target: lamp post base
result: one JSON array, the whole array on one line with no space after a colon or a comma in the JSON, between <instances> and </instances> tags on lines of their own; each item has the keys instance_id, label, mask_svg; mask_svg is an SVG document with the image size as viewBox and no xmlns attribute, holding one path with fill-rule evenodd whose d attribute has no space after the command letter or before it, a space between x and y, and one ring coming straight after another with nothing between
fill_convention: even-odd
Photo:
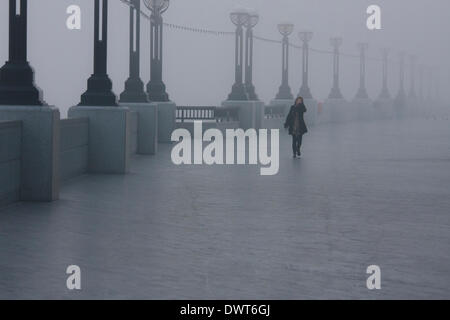
<instances>
[{"instance_id":1,"label":"lamp post base","mask_svg":"<svg viewBox=\"0 0 450 320\"><path fill-rule=\"evenodd\" d=\"M170 101L169 96L166 91L166 87L164 83L161 81L150 81L147 85L147 90L148 98L150 102L168 102Z\"/></svg>"},{"instance_id":2,"label":"lamp post base","mask_svg":"<svg viewBox=\"0 0 450 320\"><path fill-rule=\"evenodd\" d=\"M365 99L369 99L368 93L367 92L365 88L360 88L357 93L355 99L361 99L361 100Z\"/></svg>"},{"instance_id":3,"label":"lamp post base","mask_svg":"<svg viewBox=\"0 0 450 320\"><path fill-rule=\"evenodd\" d=\"M34 85L34 73L32 68L27 61L18 63L8 61L0 70L0 105L19 105L40 106L45 104L42 101L42 95L39 89Z\"/></svg>"},{"instance_id":4,"label":"lamp post base","mask_svg":"<svg viewBox=\"0 0 450 320\"><path fill-rule=\"evenodd\" d=\"M310 88L307 86L302 86L300 89L298 96L299 96L303 97L304 101L306 99L313 99L313 97L311 93Z\"/></svg>"},{"instance_id":5,"label":"lamp post base","mask_svg":"<svg viewBox=\"0 0 450 320\"><path fill-rule=\"evenodd\" d=\"M278 100L292 100L294 99L292 94L291 89L288 85L281 85L275 99Z\"/></svg>"},{"instance_id":6,"label":"lamp post base","mask_svg":"<svg viewBox=\"0 0 450 320\"><path fill-rule=\"evenodd\" d=\"M129 77L125 83L125 88L124 92L121 93L119 102L122 103L144 103L148 102L148 97L146 93L144 91L144 86L142 81L138 78L133 78Z\"/></svg>"},{"instance_id":7,"label":"lamp post base","mask_svg":"<svg viewBox=\"0 0 450 320\"><path fill-rule=\"evenodd\" d=\"M255 88L253 84L249 83L250 84L245 84L245 89L247 93L248 99L248 100L253 101L259 101L259 99L256 93L256 92Z\"/></svg>"},{"instance_id":8,"label":"lamp post base","mask_svg":"<svg viewBox=\"0 0 450 320\"><path fill-rule=\"evenodd\" d=\"M88 80L88 88L86 92L81 96L81 101L79 106L117 106L117 99L115 95L112 91L112 83L107 74L93 74Z\"/></svg>"},{"instance_id":9,"label":"lamp post base","mask_svg":"<svg viewBox=\"0 0 450 320\"><path fill-rule=\"evenodd\" d=\"M333 87L333 88L330 93L328 99L343 99L343 96L339 88L337 87Z\"/></svg>"},{"instance_id":10,"label":"lamp post base","mask_svg":"<svg viewBox=\"0 0 450 320\"><path fill-rule=\"evenodd\" d=\"M249 99L246 89L244 85L244 84L235 83L232 88L232 92L229 95L227 100L230 101L248 101Z\"/></svg>"}]
</instances>

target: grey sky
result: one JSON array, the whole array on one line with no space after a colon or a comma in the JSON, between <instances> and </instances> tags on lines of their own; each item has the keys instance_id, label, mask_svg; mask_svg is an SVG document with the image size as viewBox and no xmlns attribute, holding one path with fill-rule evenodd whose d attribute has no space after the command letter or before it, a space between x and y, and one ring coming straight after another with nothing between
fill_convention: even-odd
<instances>
[{"instance_id":1,"label":"grey sky","mask_svg":"<svg viewBox=\"0 0 450 320\"><path fill-rule=\"evenodd\" d=\"M172 0L171 5L165 16L166 22L202 28L233 31L233 27L228 17L229 12L238 5L256 9L262 18L254 33L262 36L277 39L281 38L276 29L277 22L291 21L297 26L291 40L298 43L297 32L302 29L312 30L315 34L311 47L330 50L329 38L335 35L345 37L342 51L356 53L356 42L365 41L370 43L369 56L379 56L381 48L385 46L392 48L392 58L396 59L400 50L418 54L419 61L438 66L441 74L441 88L449 87L450 67L447 60L450 55L450 44L447 38L450 27L450 2L445 0L278 0ZM85 90L87 77L92 73L93 0L29 0L29 59L36 71L36 82L44 91L46 101L61 108L64 113L67 108L79 102L79 96ZM174 30L166 28L164 48L164 77L171 99L180 105L218 105L227 97L234 79L234 42L231 36L221 37ZM128 74L128 8L118 0L110 0L109 72L114 84L114 90L117 95L123 90L123 83ZM259 96L268 103L275 95L281 80L281 55L279 45L255 42L255 71L254 80ZM311 54L311 88L315 97L321 100L327 96L331 87L331 55ZM342 58L342 90L347 99L352 99L358 87L358 59ZM65 28L66 8L71 4L79 4L82 10L82 31L70 31ZM366 7L371 4L381 5L383 31L369 31L366 27ZM7 1L1 1L0 6L0 40L4 45L0 47L0 61L7 60ZM380 63L370 62L368 66L368 78L367 83L369 94L373 97L379 93L381 84ZM142 20L142 79L147 83L149 76L148 56L149 46L148 21ZM300 50L291 50L290 84L294 95L298 92L300 85ZM395 94L398 84L398 67L393 64L390 73L390 89Z\"/></svg>"}]
</instances>

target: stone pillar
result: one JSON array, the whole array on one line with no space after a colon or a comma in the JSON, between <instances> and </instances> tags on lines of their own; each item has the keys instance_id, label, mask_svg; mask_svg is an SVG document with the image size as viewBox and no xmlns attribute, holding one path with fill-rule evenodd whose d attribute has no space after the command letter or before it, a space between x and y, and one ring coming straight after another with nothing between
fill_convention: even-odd
<instances>
[{"instance_id":1,"label":"stone pillar","mask_svg":"<svg viewBox=\"0 0 450 320\"><path fill-rule=\"evenodd\" d=\"M158 115L158 122L157 126L158 132L158 141L161 143L172 143L171 138L172 133L176 128L176 103L170 102L153 102L151 105L157 109Z\"/></svg>"},{"instance_id":2,"label":"stone pillar","mask_svg":"<svg viewBox=\"0 0 450 320\"><path fill-rule=\"evenodd\" d=\"M59 180L60 124L60 114L58 109L50 106L12 106L0 105L0 121L9 120L18 120L22 121L21 170L20 199L24 201L50 201L59 199Z\"/></svg>"},{"instance_id":3,"label":"stone pillar","mask_svg":"<svg viewBox=\"0 0 450 320\"><path fill-rule=\"evenodd\" d=\"M130 110L138 113L138 126L137 153L143 155L153 155L157 153L158 147L158 103L131 103L122 103L119 105L129 108Z\"/></svg>"},{"instance_id":4,"label":"stone pillar","mask_svg":"<svg viewBox=\"0 0 450 320\"><path fill-rule=\"evenodd\" d=\"M263 102L259 101L226 101L222 103L222 106L227 107L239 107L239 120L240 124L239 127L245 130L252 128L258 130L263 127L264 116L264 110L265 106Z\"/></svg>"},{"instance_id":5,"label":"stone pillar","mask_svg":"<svg viewBox=\"0 0 450 320\"><path fill-rule=\"evenodd\" d=\"M69 118L89 118L89 137L88 160L88 172L93 173L122 174L129 172L129 168L131 141L131 114L129 108L117 106L112 107L98 106L76 106L69 109Z\"/></svg>"}]
</instances>

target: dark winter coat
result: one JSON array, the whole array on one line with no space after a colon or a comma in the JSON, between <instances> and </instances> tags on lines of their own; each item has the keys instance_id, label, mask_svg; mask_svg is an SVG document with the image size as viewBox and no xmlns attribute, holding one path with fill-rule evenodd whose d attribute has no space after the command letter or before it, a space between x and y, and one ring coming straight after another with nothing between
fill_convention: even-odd
<instances>
[{"instance_id":1,"label":"dark winter coat","mask_svg":"<svg viewBox=\"0 0 450 320\"><path fill-rule=\"evenodd\" d=\"M294 129L296 117L297 117L298 121L299 127L297 131L297 134L302 135L308 132L308 131L304 118L304 113L308 111L307 110L304 104L299 104L301 105L295 105L291 106L289 113L286 119L286 121L284 125L285 128L289 128L289 132L290 136L295 134Z\"/></svg>"}]
</instances>

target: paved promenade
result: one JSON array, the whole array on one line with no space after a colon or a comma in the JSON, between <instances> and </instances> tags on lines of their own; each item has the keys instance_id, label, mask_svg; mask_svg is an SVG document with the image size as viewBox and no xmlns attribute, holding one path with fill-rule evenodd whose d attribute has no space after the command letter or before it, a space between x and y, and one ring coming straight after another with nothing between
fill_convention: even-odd
<instances>
[{"instance_id":1,"label":"paved promenade","mask_svg":"<svg viewBox=\"0 0 450 320\"><path fill-rule=\"evenodd\" d=\"M280 173L275 176L259 176L259 166L207 166L175 167L170 160L170 146L161 146L159 154L153 157L135 156L130 175L85 175L68 182L62 187L61 200L53 203L20 203L0 210L0 298L62 298L227 299L424 298L450 298L450 120L428 119L335 125L312 128L304 140L303 159L292 160L289 136L281 134ZM66 289L66 267L72 264L80 265L82 272L82 291L72 293ZM366 267L373 264L380 265L382 274L382 289L375 292L366 289Z\"/></svg>"}]
</instances>

